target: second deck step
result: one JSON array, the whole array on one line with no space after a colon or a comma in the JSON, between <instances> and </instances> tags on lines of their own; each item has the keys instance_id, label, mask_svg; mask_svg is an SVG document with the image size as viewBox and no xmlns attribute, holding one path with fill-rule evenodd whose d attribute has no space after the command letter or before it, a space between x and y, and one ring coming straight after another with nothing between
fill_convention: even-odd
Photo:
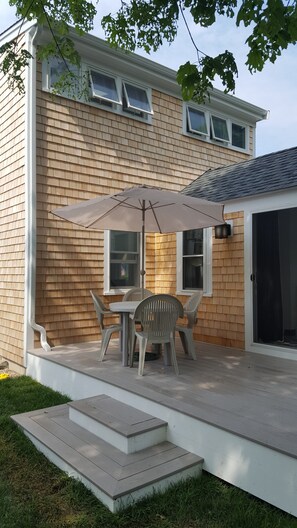
<instances>
[{"instance_id":1,"label":"second deck step","mask_svg":"<svg viewBox=\"0 0 297 528\"><path fill-rule=\"evenodd\" d=\"M130 454L147 448L165 441L167 432L167 423L146 413L103 394L91 398L87 398L82 400L69 402L69 418L74 422L125 453Z\"/></svg>"}]
</instances>

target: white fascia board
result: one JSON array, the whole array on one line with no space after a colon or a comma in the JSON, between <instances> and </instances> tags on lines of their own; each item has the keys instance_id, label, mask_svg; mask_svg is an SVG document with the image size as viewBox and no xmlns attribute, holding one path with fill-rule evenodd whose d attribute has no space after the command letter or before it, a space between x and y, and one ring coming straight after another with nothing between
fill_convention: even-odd
<instances>
[{"instance_id":1,"label":"white fascia board","mask_svg":"<svg viewBox=\"0 0 297 528\"><path fill-rule=\"evenodd\" d=\"M19 21L14 24L8 28L3 32L0 35L0 44L1 46L13 40L19 36L20 35L29 31L35 24L36 26L36 22L37 21L33 20L31 21L27 21L25 22Z\"/></svg>"},{"instance_id":2,"label":"white fascia board","mask_svg":"<svg viewBox=\"0 0 297 528\"><path fill-rule=\"evenodd\" d=\"M224 214L234 213L240 211L257 213L255 212L262 212L282 209L296 207L297 201L297 187L293 187L268 193L263 193L224 202Z\"/></svg>"},{"instance_id":3,"label":"white fascia board","mask_svg":"<svg viewBox=\"0 0 297 528\"><path fill-rule=\"evenodd\" d=\"M124 77L128 77L141 80L142 84L146 84L152 88L163 92L182 100L181 91L180 87L176 80L176 71L149 59L131 52L126 52L122 50L113 48L104 40L89 34L82 37L77 34L73 29L70 33L74 41L77 49L83 60L94 65L108 70ZM268 114L267 110L253 105L234 96L226 94L218 89L213 89L210 93L210 100L209 104L204 104L207 108L220 113L254 126L256 122L267 118ZM44 28L38 39L40 43L46 42L50 38L50 34L48 30Z\"/></svg>"},{"instance_id":4,"label":"white fascia board","mask_svg":"<svg viewBox=\"0 0 297 528\"><path fill-rule=\"evenodd\" d=\"M110 69L120 75L140 79L144 83L153 88L178 98L182 100L181 90L176 80L176 71L146 58L131 52L128 53L122 50L113 48L104 40L89 34L82 37L77 34L72 28L70 34L76 45L76 49L81 54L82 59L104 68ZM241 120L249 124L254 125L259 121L267 119L269 112L266 110L214 88L210 93L210 99L209 104L204 106L216 112ZM30 29L35 24L35 20L23 24L19 22L15 24L5 32L0 35L2 44L15 38L19 33L21 28L22 33ZM38 38L38 42L42 44L46 42L51 38L51 34L47 28L40 28Z\"/></svg>"}]
</instances>

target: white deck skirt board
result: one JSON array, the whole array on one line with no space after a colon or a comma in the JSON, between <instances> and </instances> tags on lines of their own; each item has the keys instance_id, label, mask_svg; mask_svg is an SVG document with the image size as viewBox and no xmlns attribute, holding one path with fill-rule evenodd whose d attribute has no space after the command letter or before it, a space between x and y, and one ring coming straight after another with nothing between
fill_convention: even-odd
<instances>
[{"instance_id":1,"label":"white deck skirt board","mask_svg":"<svg viewBox=\"0 0 297 528\"><path fill-rule=\"evenodd\" d=\"M68 403L69 409L69 416L71 420L106 441L112 445L128 454L141 450L166 440L166 434L167 426L166 422L125 404L106 395L101 395L94 397Z\"/></svg>"},{"instance_id":2,"label":"white deck skirt board","mask_svg":"<svg viewBox=\"0 0 297 528\"><path fill-rule=\"evenodd\" d=\"M194 475L199 476L202 470L202 459L168 442L164 442L152 448L148 448L131 455L125 455L109 444L71 421L69 417L69 405L62 405L57 407L44 409L13 416L13 420L19 425L36 446L42 452L61 469L66 470L68 474L83 481L112 512L151 493L157 488L163 490L170 484Z\"/></svg>"},{"instance_id":3,"label":"white deck skirt board","mask_svg":"<svg viewBox=\"0 0 297 528\"><path fill-rule=\"evenodd\" d=\"M48 354L40 350L28 354L28 374L42 383L67 394L74 400L100 394L106 394L152 415L168 423L168 440L204 458L204 466L207 471L290 513L297 516L296 494L297 484L297 362L253 354L197 342L197 362L185 357L181 350L177 352L181 376L176 377L171 368L165 368L161 360L148 362L145 367L145 375L140 379L137 374L137 369L121 368L119 352L115 349L109 350L106 361L100 364L96 360L97 343L80 345L59 347Z\"/></svg>"}]
</instances>

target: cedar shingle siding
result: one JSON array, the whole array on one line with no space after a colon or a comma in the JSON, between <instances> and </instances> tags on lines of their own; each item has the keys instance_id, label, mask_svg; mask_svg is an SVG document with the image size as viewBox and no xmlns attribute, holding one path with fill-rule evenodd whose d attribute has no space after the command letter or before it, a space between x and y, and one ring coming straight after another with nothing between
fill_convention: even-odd
<instances>
[{"instance_id":1,"label":"cedar shingle siding","mask_svg":"<svg viewBox=\"0 0 297 528\"><path fill-rule=\"evenodd\" d=\"M151 124L89 104L52 95L42 89L40 63L37 69L36 123L36 151L33 155L33 167L36 160L36 206L37 214L36 235L37 245L35 321L45 328L49 345L55 345L96 340L100 337L89 289L103 293L104 253L103 232L90 231L58 219L51 212L54 208L145 183L179 192L208 170L249 159L249 154L183 134L183 104L179 97L152 88L152 104L154 112ZM24 331L28 316L24 314L26 285L25 276L25 221L32 211L25 211L25 191L32 175L25 175L26 167L25 129L26 96L20 96L8 88L6 80L0 82L0 103L1 220L0 229L1 239L0 266L1 280L0 355L15 363L23 365L24 345ZM244 342L243 299L243 219L240 213L234 216L234 235L231 242L213 240L213 297L204 297L199 313L199 323L195 331L195 338L221 344L242 347ZM176 234L166 236L150 235L146 237L146 286L154 292L176 293ZM250 151L253 152L254 130L252 125L249 130ZM35 346L40 347L40 335L36 333ZM133 71L142 71L136 60ZM117 299L109 297L106 302Z\"/></svg>"}]
</instances>

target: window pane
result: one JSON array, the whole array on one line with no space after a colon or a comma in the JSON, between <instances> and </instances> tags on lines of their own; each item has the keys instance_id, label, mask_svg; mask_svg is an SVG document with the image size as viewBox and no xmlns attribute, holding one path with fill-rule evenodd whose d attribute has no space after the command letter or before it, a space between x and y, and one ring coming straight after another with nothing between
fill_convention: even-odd
<instances>
[{"instance_id":1,"label":"window pane","mask_svg":"<svg viewBox=\"0 0 297 528\"><path fill-rule=\"evenodd\" d=\"M69 71L73 74L77 76L78 74L78 70L77 66L67 63L61 59L53 58L50 63L50 87L51 87L61 79L61 76L64 76L69 73ZM77 78L75 81L77 85Z\"/></svg>"},{"instance_id":2,"label":"window pane","mask_svg":"<svg viewBox=\"0 0 297 528\"><path fill-rule=\"evenodd\" d=\"M232 145L241 148L245 149L246 148L245 141L245 132L246 130L244 126L239 125L232 123Z\"/></svg>"},{"instance_id":3,"label":"window pane","mask_svg":"<svg viewBox=\"0 0 297 528\"><path fill-rule=\"evenodd\" d=\"M227 123L225 119L222 119L218 117L212 116L211 116L213 131L213 135L215 139L220 139L225 141L229 141L229 136L228 132Z\"/></svg>"},{"instance_id":4,"label":"window pane","mask_svg":"<svg viewBox=\"0 0 297 528\"><path fill-rule=\"evenodd\" d=\"M121 231L110 231L110 247L111 251L139 252L138 246L139 236L139 233Z\"/></svg>"},{"instance_id":5,"label":"window pane","mask_svg":"<svg viewBox=\"0 0 297 528\"><path fill-rule=\"evenodd\" d=\"M149 102L146 90L129 84L127 83L123 83L126 97L127 101L127 106L132 108L138 110L148 113L152 113L150 102Z\"/></svg>"},{"instance_id":6,"label":"window pane","mask_svg":"<svg viewBox=\"0 0 297 528\"><path fill-rule=\"evenodd\" d=\"M119 231L110 231L110 287L113 288L138 287L140 284L140 266L139 243L140 236L139 233Z\"/></svg>"},{"instance_id":7,"label":"window pane","mask_svg":"<svg viewBox=\"0 0 297 528\"><path fill-rule=\"evenodd\" d=\"M185 231L183 234L183 255L203 255L203 229L195 229L197 230L193 230Z\"/></svg>"},{"instance_id":8,"label":"window pane","mask_svg":"<svg viewBox=\"0 0 297 528\"><path fill-rule=\"evenodd\" d=\"M208 133L205 115L204 112L188 107L187 109L188 115L188 123L189 129L190 131L207 135Z\"/></svg>"},{"instance_id":9,"label":"window pane","mask_svg":"<svg viewBox=\"0 0 297 528\"><path fill-rule=\"evenodd\" d=\"M203 289L203 257L183 257L183 289Z\"/></svg>"},{"instance_id":10,"label":"window pane","mask_svg":"<svg viewBox=\"0 0 297 528\"><path fill-rule=\"evenodd\" d=\"M96 97L113 102L119 103L120 101L119 96L117 90L115 79L104 74L99 72L91 71L90 74L91 78L92 94L93 97Z\"/></svg>"},{"instance_id":11,"label":"window pane","mask_svg":"<svg viewBox=\"0 0 297 528\"><path fill-rule=\"evenodd\" d=\"M139 286L139 268L138 264L132 264L126 262L122 263L110 263L110 287L130 287Z\"/></svg>"}]
</instances>

